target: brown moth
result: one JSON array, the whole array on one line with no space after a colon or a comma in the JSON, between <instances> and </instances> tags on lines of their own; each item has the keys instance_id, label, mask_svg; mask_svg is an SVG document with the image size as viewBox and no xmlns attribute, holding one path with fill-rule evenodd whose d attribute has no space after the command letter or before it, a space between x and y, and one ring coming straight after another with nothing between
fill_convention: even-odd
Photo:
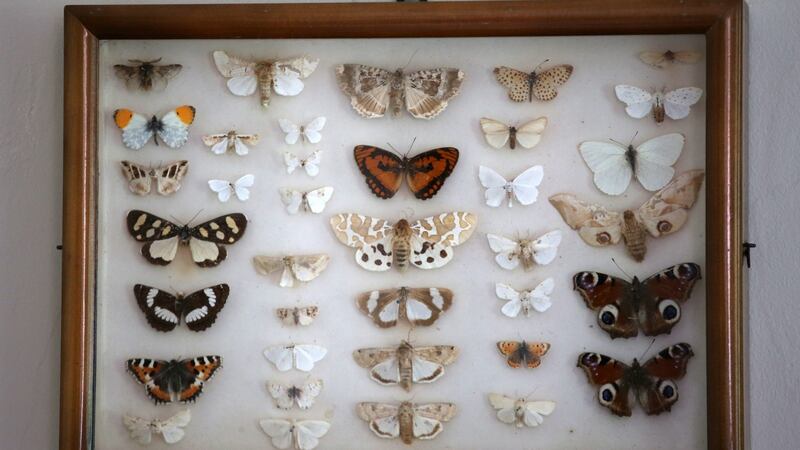
<instances>
[{"instance_id":1,"label":"brown moth","mask_svg":"<svg viewBox=\"0 0 800 450\"><path fill-rule=\"evenodd\" d=\"M210 148L214 154L235 153L241 156L248 154L249 150L248 146L257 144L260 138L258 134L243 134L237 133L234 129L224 133L220 133L202 136L203 143Z\"/></svg>"},{"instance_id":2,"label":"brown moth","mask_svg":"<svg viewBox=\"0 0 800 450\"><path fill-rule=\"evenodd\" d=\"M642 261L646 253L646 238L648 234L656 238L676 232L684 225L688 218L688 211L696 201L705 173L701 170L693 170L681 174L666 186L654 194L649 200L636 210L626 210L622 212L610 211L601 206L582 201L570 194L558 194L550 197L550 202L559 212L566 223L578 232L581 237L587 244L598 247L613 245L623 240L630 255L638 262Z\"/></svg>"},{"instance_id":3,"label":"brown moth","mask_svg":"<svg viewBox=\"0 0 800 450\"><path fill-rule=\"evenodd\" d=\"M310 325L319 314L319 308L316 306L306 306L304 307L282 308L276 308L276 315L285 325L306 326Z\"/></svg>"},{"instance_id":4,"label":"brown moth","mask_svg":"<svg viewBox=\"0 0 800 450\"><path fill-rule=\"evenodd\" d=\"M279 285L282 287L295 287L297 284L311 281L318 277L327 267L330 260L329 256L325 254L314 254L312 255L272 256L258 255L253 258L253 262L257 272L262 275L268 276L272 273L282 269L281 279Z\"/></svg>"},{"instance_id":5,"label":"brown moth","mask_svg":"<svg viewBox=\"0 0 800 450\"><path fill-rule=\"evenodd\" d=\"M357 413L361 419L367 421L371 430L379 437L387 439L393 439L399 437L404 444L411 445L414 439L426 440L435 438L443 429L442 422L446 422L453 418L457 410L453 403L438 403L416 404L407 401L399 404L364 402L357 404Z\"/></svg>"},{"instance_id":6,"label":"brown moth","mask_svg":"<svg viewBox=\"0 0 800 450\"><path fill-rule=\"evenodd\" d=\"M181 64L174 64L158 65L162 58L146 61L135 59L129 60L130 65L117 64L113 66L117 76L126 82L126 86L130 89L139 89L144 91L157 90L162 90L166 87L168 80L178 75L182 68Z\"/></svg>"},{"instance_id":7,"label":"brown moth","mask_svg":"<svg viewBox=\"0 0 800 450\"><path fill-rule=\"evenodd\" d=\"M677 62L685 64L692 64L697 62L701 57L701 53L690 51L679 51L675 52L668 50L664 52L648 51L641 52L639 55L641 61L656 68L662 69L672 65Z\"/></svg>"},{"instance_id":8,"label":"brown moth","mask_svg":"<svg viewBox=\"0 0 800 450\"><path fill-rule=\"evenodd\" d=\"M170 195L178 191L181 185L180 182L188 170L188 161L181 160L160 167L150 168L128 161L121 161L122 172L128 181L128 186L131 192L138 195L147 195L151 190L152 180L156 180L157 193L164 196Z\"/></svg>"},{"instance_id":9,"label":"brown moth","mask_svg":"<svg viewBox=\"0 0 800 450\"><path fill-rule=\"evenodd\" d=\"M351 99L351 106L364 118L379 118L385 115L387 108L391 108L393 115L398 116L404 106L413 117L420 119L433 119L447 107L449 100L458 94L465 74L461 70L452 68L438 68L405 73L400 68L393 72L378 68L359 64L344 64L336 67L336 76L340 89Z\"/></svg>"},{"instance_id":10,"label":"brown moth","mask_svg":"<svg viewBox=\"0 0 800 450\"><path fill-rule=\"evenodd\" d=\"M540 71L535 70L529 73L503 66L494 69L495 77L500 84L508 89L508 97L515 102L531 102L534 98L540 101L551 101L558 95L557 88L565 83L571 77L573 66L564 64L554 66L546 70Z\"/></svg>"},{"instance_id":11,"label":"brown moth","mask_svg":"<svg viewBox=\"0 0 800 450\"><path fill-rule=\"evenodd\" d=\"M411 388L412 383L430 383L435 381L444 374L444 367L454 362L458 355L458 350L455 346L443 345L420 347L412 347L407 341L402 341L398 348L368 348L356 350L353 354L355 361L362 367L370 369L370 377L381 385L393 385L398 384L408 392Z\"/></svg>"},{"instance_id":12,"label":"brown moth","mask_svg":"<svg viewBox=\"0 0 800 450\"><path fill-rule=\"evenodd\" d=\"M452 304L453 294L451 290L444 288L415 288L401 287L394 289L375 290L361 294L357 299L357 305L361 311L372 319L375 324L382 328L389 328L397 325L399 319L405 320L413 326L429 326L437 320L442 312L446 311Z\"/></svg>"}]
</instances>

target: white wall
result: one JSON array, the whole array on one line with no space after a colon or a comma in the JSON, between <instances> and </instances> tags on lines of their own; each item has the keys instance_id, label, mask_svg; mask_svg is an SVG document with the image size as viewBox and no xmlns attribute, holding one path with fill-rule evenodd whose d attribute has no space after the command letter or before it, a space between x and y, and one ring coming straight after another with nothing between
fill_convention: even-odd
<instances>
[{"instance_id":1,"label":"white wall","mask_svg":"<svg viewBox=\"0 0 800 450\"><path fill-rule=\"evenodd\" d=\"M0 446L5 449L47 449L57 447L60 310L60 260L56 246L60 240L61 200L62 88L62 0L0 0L0 225L0 254L4 260L0 278ZM800 298L792 284L798 274L798 238L791 232L798 229L800 205L796 194L800 179L800 145L797 108L800 103L800 29L795 25L800 15L800 2L793 0L749 0L748 130L749 228L748 239L758 244L750 274L750 300L747 305L748 329L750 440L752 449L794 449L800 441L800 427L796 426L800 403L800 390L796 385L799 363L793 352L800 337ZM115 3L99 0L91 3Z\"/></svg>"}]
</instances>

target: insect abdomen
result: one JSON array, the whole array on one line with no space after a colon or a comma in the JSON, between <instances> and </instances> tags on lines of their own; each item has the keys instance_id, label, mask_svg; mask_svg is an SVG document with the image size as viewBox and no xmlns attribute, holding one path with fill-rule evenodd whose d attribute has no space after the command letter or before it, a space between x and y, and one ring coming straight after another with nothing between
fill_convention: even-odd
<instances>
[{"instance_id":1,"label":"insect abdomen","mask_svg":"<svg viewBox=\"0 0 800 450\"><path fill-rule=\"evenodd\" d=\"M407 269L409 260L410 246L408 241L404 239L397 239L393 244L393 251L394 259L393 264L398 270L403 271Z\"/></svg>"},{"instance_id":2,"label":"insect abdomen","mask_svg":"<svg viewBox=\"0 0 800 450\"><path fill-rule=\"evenodd\" d=\"M646 253L646 229L640 224L631 211L625 211L624 214L622 228L621 230L624 242L628 251L637 262L641 262L643 260Z\"/></svg>"}]
</instances>

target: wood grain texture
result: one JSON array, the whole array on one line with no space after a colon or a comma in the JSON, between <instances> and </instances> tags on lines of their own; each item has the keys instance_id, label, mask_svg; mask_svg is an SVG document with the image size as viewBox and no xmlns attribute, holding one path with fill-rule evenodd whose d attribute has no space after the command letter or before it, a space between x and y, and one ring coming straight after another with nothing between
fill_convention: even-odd
<instances>
[{"instance_id":1,"label":"wood grain texture","mask_svg":"<svg viewBox=\"0 0 800 450\"><path fill-rule=\"evenodd\" d=\"M411 3L381 3L229 5L66 6L65 11L64 88L64 207L63 230L61 401L60 449L86 449L91 441L94 282L96 237L97 73L98 39L333 38L515 36L705 33L707 38L707 275L708 449L744 449L744 403L741 249L742 231L742 0L541 0L531 1Z\"/></svg>"}]
</instances>

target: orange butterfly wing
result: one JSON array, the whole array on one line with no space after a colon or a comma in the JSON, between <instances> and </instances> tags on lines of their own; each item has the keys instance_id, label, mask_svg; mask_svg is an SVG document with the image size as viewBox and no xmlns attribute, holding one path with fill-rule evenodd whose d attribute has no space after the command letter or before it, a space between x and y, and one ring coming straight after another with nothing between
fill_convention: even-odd
<instances>
[{"instance_id":1,"label":"orange butterfly wing","mask_svg":"<svg viewBox=\"0 0 800 450\"><path fill-rule=\"evenodd\" d=\"M382 199L388 199L394 196L400 187L405 170L403 160L396 155L388 151L373 146L359 145L354 148L354 155L357 165L361 172L365 177L367 185L375 195Z\"/></svg>"},{"instance_id":2,"label":"orange butterfly wing","mask_svg":"<svg viewBox=\"0 0 800 450\"><path fill-rule=\"evenodd\" d=\"M501 341L497 343L498 349L502 355L507 358L507 363L510 367L515 368L521 367L522 362L518 355L518 351L521 346L519 342L509 341Z\"/></svg>"},{"instance_id":3,"label":"orange butterfly wing","mask_svg":"<svg viewBox=\"0 0 800 450\"><path fill-rule=\"evenodd\" d=\"M408 161L407 166L406 175L409 186L416 198L423 200L431 199L441 188L446 180L453 171L459 158L459 152L456 148L450 147L444 147L427 151L415 156Z\"/></svg>"}]
</instances>

